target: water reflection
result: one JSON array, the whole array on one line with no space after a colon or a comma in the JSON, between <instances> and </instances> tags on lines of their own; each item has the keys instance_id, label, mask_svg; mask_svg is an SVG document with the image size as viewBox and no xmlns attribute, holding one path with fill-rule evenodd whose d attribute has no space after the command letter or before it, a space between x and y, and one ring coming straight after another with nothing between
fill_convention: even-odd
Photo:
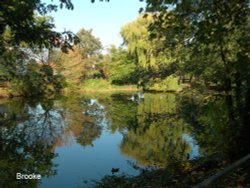
<instances>
[{"instance_id":1,"label":"water reflection","mask_svg":"<svg viewBox=\"0 0 250 188\"><path fill-rule=\"evenodd\" d=\"M112 95L106 112L110 123L110 129L113 131L119 131L123 132L123 139L120 145L120 147L122 154L133 157L140 166L153 166L164 167L173 160L185 160L190 159L190 153L193 158L198 156L198 149L197 149L191 153L191 145L192 143L190 139L185 139L183 135L189 135L188 127L178 116L176 109L176 96L173 94L144 94L144 96L133 95L129 97L125 95L118 94L116 95Z\"/></svg>"},{"instance_id":2,"label":"water reflection","mask_svg":"<svg viewBox=\"0 0 250 188\"><path fill-rule=\"evenodd\" d=\"M77 98L65 97L54 100L37 100L26 101L22 100L0 101L0 170L1 184L8 187L35 187L40 183L36 181L15 181L15 172L26 173L38 173L47 178L45 184L53 187L51 177L60 177L60 170L65 164L64 157L69 157L70 163L78 165L77 175L67 174L69 183L73 188L75 181L82 182L83 174L93 173L92 179L99 179L104 175L110 173L111 169L119 168L121 172L136 174L136 171L126 170L130 164L135 164L141 167L165 167L176 161L182 162L206 155L211 155L217 152L226 153L232 148L226 146L225 142L229 137L228 129L225 125L227 121L223 100L212 100L206 103L191 100L187 97L161 93L154 94L148 93L120 93L116 94L86 95ZM96 165L86 168L87 163L97 164L103 159L108 166L102 167ZM72 148L74 159L68 156ZM115 161L124 161L116 164ZM220 137L222 133L226 137ZM62 182L67 180L60 178Z\"/></svg>"},{"instance_id":3,"label":"water reflection","mask_svg":"<svg viewBox=\"0 0 250 188\"><path fill-rule=\"evenodd\" d=\"M202 153L207 156L222 156L222 158L230 160L234 160L245 155L250 152L249 147L250 142L249 131L248 123L244 124L242 120L242 114L238 113L239 112L239 108L235 106L231 106L228 102L228 96L204 95L182 95L178 102L178 114L180 114L183 121L189 125L191 132L195 139L199 144L201 152Z\"/></svg>"},{"instance_id":4,"label":"water reflection","mask_svg":"<svg viewBox=\"0 0 250 188\"><path fill-rule=\"evenodd\" d=\"M36 187L37 180L19 181L15 178L17 172L24 174L28 174L32 173L39 174L43 176L51 176L56 174L54 166L51 160L57 155L52 152L56 140L61 139L64 135L64 125L61 121L61 116L59 111L50 108L50 103L44 104L30 102L30 105L23 101L12 101L1 105L0 147L0 171L1 183L0 187Z\"/></svg>"},{"instance_id":5,"label":"water reflection","mask_svg":"<svg viewBox=\"0 0 250 188\"><path fill-rule=\"evenodd\" d=\"M92 142L96 139L100 137L102 128L102 120L104 119L103 108L96 100L86 98L76 99L64 98L66 99L61 100L59 106L63 107L63 117L64 121L67 125L79 144L83 146L93 145L92 144Z\"/></svg>"}]
</instances>

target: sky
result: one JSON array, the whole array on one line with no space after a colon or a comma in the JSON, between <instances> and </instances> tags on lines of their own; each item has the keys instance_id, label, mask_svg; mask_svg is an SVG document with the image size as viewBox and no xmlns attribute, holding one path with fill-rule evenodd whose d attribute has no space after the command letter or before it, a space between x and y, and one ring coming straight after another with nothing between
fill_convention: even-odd
<instances>
[{"instance_id":1,"label":"sky","mask_svg":"<svg viewBox=\"0 0 250 188\"><path fill-rule=\"evenodd\" d=\"M120 36L120 30L123 25L136 19L139 14L139 10L141 7L145 7L145 3L138 0L110 0L110 2L100 2L98 0L94 3L91 3L91 0L71 0L74 5L74 10L60 9L56 12L50 14L54 17L54 22L56 26L56 30L59 31L69 30L75 33L82 28L89 29L93 29L92 34L100 39L105 49L112 44L118 46L122 44L122 39ZM50 0L45 0L45 2L50 2Z\"/></svg>"}]
</instances>

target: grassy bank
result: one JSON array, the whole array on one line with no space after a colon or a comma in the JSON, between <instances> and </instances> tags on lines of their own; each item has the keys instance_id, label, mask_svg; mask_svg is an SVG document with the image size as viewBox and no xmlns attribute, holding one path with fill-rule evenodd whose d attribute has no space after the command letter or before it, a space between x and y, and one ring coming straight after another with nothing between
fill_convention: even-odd
<instances>
[{"instance_id":1,"label":"grassy bank","mask_svg":"<svg viewBox=\"0 0 250 188\"><path fill-rule=\"evenodd\" d=\"M113 84L109 81L102 79L88 79L81 83L78 89L84 92L96 92L101 91L99 92L118 91L138 91L143 90L142 88L138 88L138 86L136 85L117 85ZM188 86L184 84L180 85L177 84L177 80L173 79L167 79L161 82L155 82L146 86L145 89L147 91L167 92L179 92L183 90L183 89L187 87Z\"/></svg>"},{"instance_id":2,"label":"grassy bank","mask_svg":"<svg viewBox=\"0 0 250 188\"><path fill-rule=\"evenodd\" d=\"M86 80L82 83L81 83L79 87L80 91L87 92L96 92L100 91L101 92L118 91L137 91L142 90L135 85L115 85L113 84L109 81L102 79L88 79L90 80Z\"/></svg>"},{"instance_id":3,"label":"grassy bank","mask_svg":"<svg viewBox=\"0 0 250 188\"><path fill-rule=\"evenodd\" d=\"M108 92L129 92L140 91L144 90L136 85L117 85L110 83L112 82L107 80L101 79L88 79L81 82L83 83L77 84L67 83L66 87L62 90L62 94L69 95L83 93ZM185 85L177 85L177 81L173 79L169 79L171 80L165 80L161 82L154 82L146 86L145 89L146 91L167 92L178 92L182 91L185 87ZM7 87L0 87L0 98L7 98L17 96L21 96L17 92Z\"/></svg>"}]
</instances>

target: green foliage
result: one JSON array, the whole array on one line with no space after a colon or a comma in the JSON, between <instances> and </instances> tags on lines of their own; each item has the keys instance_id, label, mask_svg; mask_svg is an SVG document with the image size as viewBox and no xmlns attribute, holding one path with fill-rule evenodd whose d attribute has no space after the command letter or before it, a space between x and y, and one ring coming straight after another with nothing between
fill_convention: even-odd
<instances>
[{"instance_id":1,"label":"green foliage","mask_svg":"<svg viewBox=\"0 0 250 188\"><path fill-rule=\"evenodd\" d=\"M84 79L89 79L99 77L103 77L102 68L100 65L100 60L102 57L100 51L102 48L101 43L99 39L92 35L92 30L85 30L83 27L77 34L79 40L79 44L72 47L72 50L67 53L63 53L56 49L51 52L49 59L49 63L56 65L55 70L64 76L69 87L70 86L77 86Z\"/></svg>"},{"instance_id":2,"label":"green foliage","mask_svg":"<svg viewBox=\"0 0 250 188\"><path fill-rule=\"evenodd\" d=\"M10 88L24 96L45 95L50 96L54 94L54 93L58 93L63 87L64 79L61 75L54 75L51 67L47 65L40 65L33 63L29 63L31 64L27 65L27 69L23 75L17 78L14 78L10 83Z\"/></svg>"},{"instance_id":3,"label":"green foliage","mask_svg":"<svg viewBox=\"0 0 250 188\"><path fill-rule=\"evenodd\" d=\"M0 58L1 66L0 64L0 69L2 72L2 78L4 78L3 82L5 82L8 87L9 92L24 96L43 95L47 95L57 93L63 88L64 82L64 78L58 74L54 74L53 69L49 65L43 64L39 64L29 59L26 53L18 48L14 48L4 52Z\"/></svg>"},{"instance_id":4,"label":"green foliage","mask_svg":"<svg viewBox=\"0 0 250 188\"><path fill-rule=\"evenodd\" d=\"M62 51L66 52L72 48L72 44L77 43L78 39L72 32L66 31L62 33L52 31L55 27L52 17L46 16L47 12L56 11L58 7L62 8L65 4L66 9L73 9L73 5L70 0L64 1L65 0L60 0L58 6L52 2L47 4L39 0L22 0L18 1L14 0L5 0L0 2L0 68L1 80L10 83L6 84L11 86L12 92L17 92L22 95L40 95L51 94L57 92L62 88L63 82L63 77L60 75L54 75L52 70L45 61L36 57L38 53L42 53L44 49L50 50L54 47L60 48ZM39 65L35 65L34 61L41 61Z\"/></svg>"},{"instance_id":5,"label":"green foliage","mask_svg":"<svg viewBox=\"0 0 250 188\"><path fill-rule=\"evenodd\" d=\"M153 39L165 41L164 51L170 51L176 58L176 62L177 74L184 75L189 74L192 86L196 86L219 91L227 95L227 105L229 113L232 118L231 124L236 124L239 126L247 126L250 119L250 78L249 33L250 20L249 13L249 0L223 1L212 0L210 1L162 1L147 0L147 5L146 10L154 13L155 22L151 24L149 30L150 34ZM237 121L239 116L242 121Z\"/></svg>"},{"instance_id":6,"label":"green foliage","mask_svg":"<svg viewBox=\"0 0 250 188\"><path fill-rule=\"evenodd\" d=\"M11 39L9 39L8 43L14 45L19 45L24 42L31 46L37 46L49 48L54 47L52 46L59 47L66 52L71 46L71 42L77 41L77 39L73 33L66 31L62 33L57 32L53 31L54 25L53 23L44 17L37 17L36 14L42 15L46 15L46 13L57 10L58 7L59 6L53 3L47 4L39 0L22 0L18 1L14 0L5 0L0 2L0 13L1 17L0 22L0 54L7 49L5 45L6 43L6 38L4 38L4 34L6 30L11 30ZM61 8L64 4L67 9L73 9L73 6L70 0L64 1L65 0L60 0Z\"/></svg>"},{"instance_id":7,"label":"green foliage","mask_svg":"<svg viewBox=\"0 0 250 188\"><path fill-rule=\"evenodd\" d=\"M124 40L124 42L128 47L128 51L135 56L136 56L138 65L142 67L142 68L146 68L150 66L154 66L155 64L155 59L152 52L154 46L152 46L153 43L148 39L149 34L147 30L147 28L152 21L152 19L148 19L141 17L140 17L135 21L129 23L122 27L121 32L121 34Z\"/></svg>"},{"instance_id":8,"label":"green foliage","mask_svg":"<svg viewBox=\"0 0 250 188\"><path fill-rule=\"evenodd\" d=\"M136 66L134 59L134 57L129 54L128 53L127 51L121 48L117 49L116 50L115 46L112 46L109 50L109 59L107 65L107 69L106 74L109 80L110 80L115 84L136 84L138 80L136 70L137 69Z\"/></svg>"},{"instance_id":9,"label":"green foliage","mask_svg":"<svg viewBox=\"0 0 250 188\"><path fill-rule=\"evenodd\" d=\"M52 95L59 92L63 88L64 84L64 78L58 74L54 74L54 71L46 61L46 50L54 45L51 41L52 37L53 36L44 36L52 32L51 18L46 16L41 16L33 15L32 20L30 20L36 29L39 30L35 35L41 35L33 40L32 39L32 34L29 39L22 38L21 34L14 30L17 28L12 28L8 23L1 36L2 38L2 50L0 56L0 70L3 82L7 83L8 89L11 95L14 93L16 95L28 96L41 95ZM19 40L15 40L17 36L20 36ZM51 37L48 41L46 37ZM42 36L42 40L38 38ZM17 20L13 20L14 23ZM13 26L13 27L17 27L17 25ZM36 32L32 30L31 32ZM43 33L46 31L48 33ZM30 34L27 30L28 34ZM42 33L38 33L41 31Z\"/></svg>"},{"instance_id":10,"label":"green foliage","mask_svg":"<svg viewBox=\"0 0 250 188\"><path fill-rule=\"evenodd\" d=\"M62 52L58 50L53 50L55 51L51 52L49 59L49 64L54 64L55 66L55 68L54 69L60 74L64 76L66 81L68 85L76 85L80 83L84 75L84 62L81 53L81 51L78 46L74 46L72 51L70 51L67 53L62 53Z\"/></svg>"},{"instance_id":11,"label":"green foliage","mask_svg":"<svg viewBox=\"0 0 250 188\"><path fill-rule=\"evenodd\" d=\"M232 92L236 99L235 103L239 106L249 101L249 76L249 66L250 62L249 55L249 3L247 0L241 1L225 1L227 2L213 0L211 1L182 1L178 2L172 1L165 1L161 3L151 0L147 0L147 11L160 11L154 16L156 21L151 25L150 30L151 34L158 39L164 39L166 44L165 48L170 51L174 52L182 50L185 53L179 53L180 58L177 58L177 64L181 72L192 74L195 78L194 81L198 80L208 86L212 85L216 85L227 93ZM172 9L166 10L171 3L174 5Z\"/></svg>"},{"instance_id":12,"label":"green foliage","mask_svg":"<svg viewBox=\"0 0 250 188\"><path fill-rule=\"evenodd\" d=\"M111 83L111 82L104 79L88 79L86 80L85 80L81 83L80 88L85 91L110 91L129 90L137 90L139 89L135 86L137 85L116 85Z\"/></svg>"},{"instance_id":13,"label":"green foliage","mask_svg":"<svg viewBox=\"0 0 250 188\"><path fill-rule=\"evenodd\" d=\"M150 38L150 33L148 29L155 21L154 16L149 14L150 15L142 15L136 20L123 26L121 33L122 37L124 38L124 42L127 46L130 54L135 57L135 60L137 67L139 78L139 85L141 85L145 88L151 88L147 85L153 85L153 81L156 84L164 85L162 89L163 90L171 90L174 88L168 84L166 85L162 84L167 82L163 80L169 77L168 80L173 78L174 80L170 82L174 82L176 76L174 75L177 73L176 58L170 51L165 50L165 46L163 38L155 39ZM167 88L170 86L172 88Z\"/></svg>"},{"instance_id":14,"label":"green foliage","mask_svg":"<svg viewBox=\"0 0 250 188\"><path fill-rule=\"evenodd\" d=\"M151 91L149 90L158 91L180 91L181 87L178 84L178 79L172 75L171 75L166 78L162 80L162 79L157 78L153 79L155 78L150 79L148 83L145 85L145 89Z\"/></svg>"},{"instance_id":15,"label":"green foliage","mask_svg":"<svg viewBox=\"0 0 250 188\"><path fill-rule=\"evenodd\" d=\"M85 59L89 57L91 57L100 54L100 50L102 49L102 45L99 39L94 36L93 37L92 30L87 30L83 28L82 28L76 34L80 41L79 44L78 44L82 52L82 57Z\"/></svg>"},{"instance_id":16,"label":"green foliage","mask_svg":"<svg viewBox=\"0 0 250 188\"><path fill-rule=\"evenodd\" d=\"M84 79L98 78L103 77L102 68L100 65L100 61L102 58L101 52L102 48L102 45L99 38L95 37L92 33L92 30L87 30L83 28L77 32L77 35L80 41L78 45L80 51L82 55L82 58L84 62L84 70L83 75L82 75Z\"/></svg>"}]
</instances>

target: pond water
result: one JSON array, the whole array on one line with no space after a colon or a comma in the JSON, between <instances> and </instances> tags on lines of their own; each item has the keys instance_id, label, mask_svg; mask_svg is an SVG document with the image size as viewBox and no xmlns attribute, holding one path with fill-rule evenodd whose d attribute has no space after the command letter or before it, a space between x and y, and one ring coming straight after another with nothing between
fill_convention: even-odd
<instances>
[{"instance_id":1,"label":"pond water","mask_svg":"<svg viewBox=\"0 0 250 188\"><path fill-rule=\"evenodd\" d=\"M39 187L43 188L58 187L91 187L94 180L100 180L104 175L121 174L138 175L143 168L151 169L165 167L174 160L184 161L196 158L213 152L216 147L212 142L217 136L215 131L203 140L201 131L193 131L201 129L189 124L192 120L192 114L188 105L184 107L181 115L175 94L160 93L156 94L144 93L108 93L106 94L88 94L76 97L61 97L57 99L40 99L26 100L22 99L0 100L0 176L3 187ZM216 103L207 105L205 109L216 109L206 116L200 116L203 126L207 123L212 126L217 120L217 124L223 123L223 119L205 119L224 111L222 107L216 108ZM24 174L42 174L42 180L16 180L15 176L17 172Z\"/></svg>"}]
</instances>

